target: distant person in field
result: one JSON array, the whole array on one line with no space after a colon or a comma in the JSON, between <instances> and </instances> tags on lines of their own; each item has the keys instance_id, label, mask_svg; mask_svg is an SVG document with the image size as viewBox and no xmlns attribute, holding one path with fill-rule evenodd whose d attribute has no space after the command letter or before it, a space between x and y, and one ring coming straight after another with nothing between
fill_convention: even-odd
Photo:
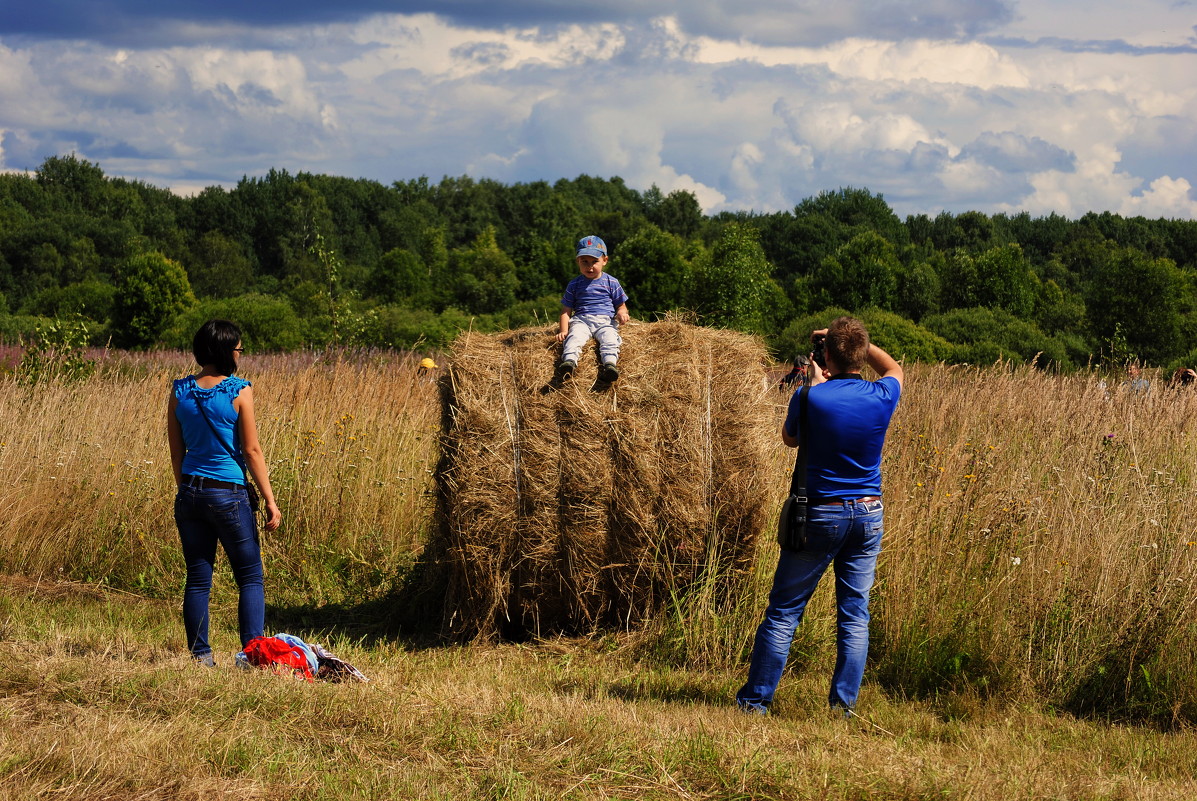
<instances>
[{"instance_id":1,"label":"distant person in field","mask_svg":"<svg viewBox=\"0 0 1197 801\"><path fill-rule=\"evenodd\" d=\"M834 569L837 613L837 656L829 694L830 707L846 716L853 714L862 680L869 642L869 596L882 543L881 454L887 429L901 394L904 370L888 353L870 342L865 326L855 318L839 317L826 329L812 332L812 340L825 335L824 368L812 364L812 387L807 394L806 442L807 454L806 490L809 497L806 528L807 543L803 551L782 550L762 623L756 633L747 680L735 697L744 712L767 714L788 658L794 632L819 581L829 565ZM798 447L801 393L794 393L781 433L783 444ZM881 377L875 381L865 381L859 373L866 363Z\"/></svg>"},{"instance_id":2,"label":"distant person in field","mask_svg":"<svg viewBox=\"0 0 1197 801\"><path fill-rule=\"evenodd\" d=\"M559 381L570 378L576 369L581 351L589 339L596 339L600 362L599 379L608 382L615 382L619 376L617 364L622 343L618 327L630 321L626 305L628 298L618 280L603 271L608 263L607 247L602 239L593 235L582 238L577 244L576 263L580 274L569 282L563 295L557 340L563 343L561 358L554 374Z\"/></svg>"},{"instance_id":3,"label":"distant person in field","mask_svg":"<svg viewBox=\"0 0 1197 801\"><path fill-rule=\"evenodd\" d=\"M1137 361L1130 361L1126 367L1126 377L1121 386L1122 390L1128 392L1135 394L1146 394L1150 388L1150 384L1149 380L1143 377L1141 367Z\"/></svg>"},{"instance_id":4,"label":"distant person in field","mask_svg":"<svg viewBox=\"0 0 1197 801\"><path fill-rule=\"evenodd\" d=\"M809 364L807 357L800 355L793 359L792 368L780 381L778 388L779 391L784 391L788 389L793 389L797 386L801 386L806 383Z\"/></svg>"},{"instance_id":5,"label":"distant person in field","mask_svg":"<svg viewBox=\"0 0 1197 801\"><path fill-rule=\"evenodd\" d=\"M198 330L193 340L193 354L200 368L196 374L174 381L168 403L167 432L177 492L173 509L187 571L182 613L188 645L193 660L208 667L216 665L209 639L209 600L218 542L223 547L239 590L238 620L242 650L251 639L264 635L264 574L255 516L250 499L249 475L259 490L266 515L265 530L276 530L282 516L273 494L255 420L253 395L250 382L235 375L242 350L240 330L232 321L210 320Z\"/></svg>"},{"instance_id":6,"label":"distant person in field","mask_svg":"<svg viewBox=\"0 0 1197 801\"><path fill-rule=\"evenodd\" d=\"M1197 386L1197 372L1193 368L1181 367L1175 370L1170 381L1171 386L1175 388L1192 388Z\"/></svg>"}]
</instances>

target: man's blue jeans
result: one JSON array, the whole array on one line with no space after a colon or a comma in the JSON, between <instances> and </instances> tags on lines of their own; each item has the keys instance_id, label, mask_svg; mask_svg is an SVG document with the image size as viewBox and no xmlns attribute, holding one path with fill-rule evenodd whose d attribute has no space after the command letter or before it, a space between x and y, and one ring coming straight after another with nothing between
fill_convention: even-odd
<instances>
[{"instance_id":1,"label":"man's blue jeans","mask_svg":"<svg viewBox=\"0 0 1197 801\"><path fill-rule=\"evenodd\" d=\"M176 495L174 512L187 569L187 575L183 604L183 614L188 646L192 655L197 658L210 654L212 650L208 642L209 602L217 543L223 546L239 590L238 622L242 648L252 639L263 635L265 610L264 593L264 575L256 524L245 489L198 489L183 485Z\"/></svg>"},{"instance_id":2,"label":"man's blue jeans","mask_svg":"<svg viewBox=\"0 0 1197 801\"><path fill-rule=\"evenodd\" d=\"M808 546L802 553L782 550L764 619L757 631L746 684L737 692L737 703L748 711L767 712L785 667L794 634L810 598L828 565L834 566L837 610L837 657L829 695L830 706L852 710L858 697L868 651L869 597L883 533L881 500L821 504L809 507L807 524Z\"/></svg>"}]
</instances>

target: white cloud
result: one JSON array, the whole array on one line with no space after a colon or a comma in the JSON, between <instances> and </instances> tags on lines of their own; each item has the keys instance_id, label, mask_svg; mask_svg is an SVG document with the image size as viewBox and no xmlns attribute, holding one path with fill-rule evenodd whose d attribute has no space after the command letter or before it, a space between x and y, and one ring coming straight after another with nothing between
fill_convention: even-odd
<instances>
[{"instance_id":1,"label":"white cloud","mask_svg":"<svg viewBox=\"0 0 1197 801\"><path fill-rule=\"evenodd\" d=\"M722 41L708 38L699 41L697 61L714 64L740 59L771 66L825 66L837 76L875 81L926 81L951 84L956 83L987 89L1002 86L1026 86L1029 80L1017 62L994 47L980 42L960 43L913 40L894 42L849 38L820 47L803 48L787 47L769 47L751 43Z\"/></svg>"},{"instance_id":2,"label":"white cloud","mask_svg":"<svg viewBox=\"0 0 1197 801\"><path fill-rule=\"evenodd\" d=\"M874 150L911 150L920 143L939 143L939 138L906 114L880 109L876 111L843 101L833 102L810 101L793 108L784 100L778 103L779 114L787 123L797 142L807 145L816 151L846 153Z\"/></svg>"},{"instance_id":3,"label":"white cloud","mask_svg":"<svg viewBox=\"0 0 1197 801\"><path fill-rule=\"evenodd\" d=\"M1151 182L1149 188L1142 195L1134 196L1125 199L1120 209L1121 213L1128 216L1137 216L1192 219L1197 218L1197 199L1194 199L1192 185L1185 179L1175 179L1169 176L1164 176Z\"/></svg>"},{"instance_id":4,"label":"white cloud","mask_svg":"<svg viewBox=\"0 0 1197 801\"><path fill-rule=\"evenodd\" d=\"M50 42L21 46L0 40L0 168L35 168L46 155L72 150L115 173L191 191L203 182L228 184L273 167L391 180L466 174L512 182L589 175L620 176L632 187L693 190L705 209L784 209L822 190L851 185L882 192L900 214L965 209L1079 213L1091 210L1158 209L1192 217L1196 162L1182 145L1197 141L1197 55L1181 53L1137 55L1011 45L998 39L833 37L827 44L765 46L713 32L714 21L732 21L746 32L769 24L758 3L738 8L701 3L633 25L608 22L540 27L463 26L432 15L377 15L359 23L275 30L227 29L227 45L122 48ZM984 3L954 5L937 0L918 7L942 16L943 25L968 28L967 11L992 22L1002 16ZM834 10L831 26L861 26L862 3ZM1030 6L1019 6L1029 17L997 32L1029 35L1039 18ZM1145 17L1172 20L1178 16L1150 2ZM805 7L783 12L780 27L807 13Z\"/></svg>"},{"instance_id":5,"label":"white cloud","mask_svg":"<svg viewBox=\"0 0 1197 801\"><path fill-rule=\"evenodd\" d=\"M412 70L435 80L460 80L483 74L532 66L566 69L608 59L624 45L625 37L620 28L611 24L587 27L569 26L556 31L550 36L539 35L535 30L493 30L452 26L431 14L409 17L380 15L350 28L349 37L362 51L338 67L347 78L356 81L369 81L394 70Z\"/></svg>"}]
</instances>

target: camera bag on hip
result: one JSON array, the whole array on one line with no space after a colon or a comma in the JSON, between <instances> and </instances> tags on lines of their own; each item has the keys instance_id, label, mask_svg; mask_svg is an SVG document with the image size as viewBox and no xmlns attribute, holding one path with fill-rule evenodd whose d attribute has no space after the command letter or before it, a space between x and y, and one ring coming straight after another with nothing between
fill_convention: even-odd
<instances>
[{"instance_id":1,"label":"camera bag on hip","mask_svg":"<svg viewBox=\"0 0 1197 801\"><path fill-rule=\"evenodd\" d=\"M778 523L777 535L779 546L785 550L797 552L805 550L807 543L807 534L806 529L808 498L806 493L807 419L808 394L810 387L805 385L800 391L798 399L799 407L799 441L797 458L791 480L790 492L782 507Z\"/></svg>"}]
</instances>

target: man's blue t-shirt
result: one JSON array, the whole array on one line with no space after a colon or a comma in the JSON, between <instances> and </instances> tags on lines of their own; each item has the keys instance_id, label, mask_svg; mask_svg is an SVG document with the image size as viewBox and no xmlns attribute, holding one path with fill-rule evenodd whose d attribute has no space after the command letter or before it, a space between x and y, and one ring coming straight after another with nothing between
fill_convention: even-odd
<instances>
[{"instance_id":1,"label":"man's blue t-shirt","mask_svg":"<svg viewBox=\"0 0 1197 801\"><path fill-rule=\"evenodd\" d=\"M806 494L813 499L855 498L881 494L881 452L888 426L899 399L901 387L896 379L889 377L874 381L867 381L853 374L844 374L811 388L808 394L807 471ZM799 405L800 391L791 398L785 423L785 432L794 438L798 437Z\"/></svg>"},{"instance_id":2,"label":"man's blue t-shirt","mask_svg":"<svg viewBox=\"0 0 1197 801\"><path fill-rule=\"evenodd\" d=\"M582 275L578 275L567 284L562 301L562 305L573 310L574 314L613 316L617 307L627 302L628 298L617 279L605 272L593 279L589 279Z\"/></svg>"}]
</instances>

